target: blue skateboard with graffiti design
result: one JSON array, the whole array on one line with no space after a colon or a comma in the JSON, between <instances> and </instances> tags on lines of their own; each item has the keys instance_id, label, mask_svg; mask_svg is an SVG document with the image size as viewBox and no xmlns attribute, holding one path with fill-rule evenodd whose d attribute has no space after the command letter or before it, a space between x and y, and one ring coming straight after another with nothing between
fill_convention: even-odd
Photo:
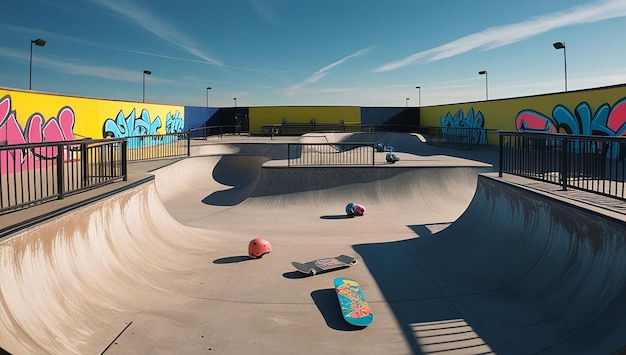
<instances>
[{"instance_id":1,"label":"blue skateboard with graffiti design","mask_svg":"<svg viewBox=\"0 0 626 355\"><path fill-rule=\"evenodd\" d=\"M350 324L357 326L364 327L369 325L373 322L374 316L365 299L359 284L354 280L347 278L336 278L334 281L334 285L344 319Z\"/></svg>"}]
</instances>

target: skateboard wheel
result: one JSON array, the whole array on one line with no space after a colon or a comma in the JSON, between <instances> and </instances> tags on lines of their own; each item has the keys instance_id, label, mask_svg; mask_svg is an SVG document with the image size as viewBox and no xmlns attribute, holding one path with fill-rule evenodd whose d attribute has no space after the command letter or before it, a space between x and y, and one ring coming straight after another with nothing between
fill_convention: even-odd
<instances>
[{"instance_id":1,"label":"skateboard wheel","mask_svg":"<svg viewBox=\"0 0 626 355\"><path fill-rule=\"evenodd\" d=\"M313 276L317 274L315 273L317 273L315 269L310 269L309 272L309 274Z\"/></svg>"},{"instance_id":2,"label":"skateboard wheel","mask_svg":"<svg viewBox=\"0 0 626 355\"><path fill-rule=\"evenodd\" d=\"M353 259L350 263L351 266L356 265L358 261L357 259Z\"/></svg>"}]
</instances>

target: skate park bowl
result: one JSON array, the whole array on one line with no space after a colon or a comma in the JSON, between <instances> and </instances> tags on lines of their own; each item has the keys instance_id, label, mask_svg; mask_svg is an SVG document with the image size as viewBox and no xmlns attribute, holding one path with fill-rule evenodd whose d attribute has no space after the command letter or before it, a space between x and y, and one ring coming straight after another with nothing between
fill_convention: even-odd
<instances>
[{"instance_id":1,"label":"skate park bowl","mask_svg":"<svg viewBox=\"0 0 626 355\"><path fill-rule=\"evenodd\" d=\"M494 150L462 152L427 146L419 136L386 134L368 138L393 146L401 161L385 164L385 153L377 153L373 166L286 166L286 140L219 139L194 147L192 157L173 160L145 173L149 178L5 236L0 242L0 301L0 347L10 353L128 353L301 354L345 351L362 354L615 353L626 345L626 228L622 218L598 208L532 188L493 173ZM376 318L367 328L352 327L343 320L332 283L337 276L357 280ZM309 277L294 270L290 263L346 254L360 260L354 267ZM273 251L257 260L247 257L247 242L258 237L271 241ZM311 135L295 139L299 142L361 141L365 138L351 135ZM348 201L363 204L367 209L365 216L349 218L344 209Z\"/></svg>"}]
</instances>

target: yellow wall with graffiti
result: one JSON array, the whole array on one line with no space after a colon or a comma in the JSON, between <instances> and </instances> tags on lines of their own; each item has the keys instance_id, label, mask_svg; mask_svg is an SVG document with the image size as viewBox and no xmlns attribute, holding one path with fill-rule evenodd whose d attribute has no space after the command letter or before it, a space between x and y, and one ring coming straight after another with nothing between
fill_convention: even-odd
<instances>
[{"instance_id":1,"label":"yellow wall with graffiti","mask_svg":"<svg viewBox=\"0 0 626 355\"><path fill-rule=\"evenodd\" d=\"M261 126L271 124L281 124L285 118L291 123L309 123L312 118L318 123L338 123L342 120L346 123L359 123L361 109L357 106L276 106L274 107L251 107L249 110L249 121L250 133L254 134L261 133Z\"/></svg>"},{"instance_id":2,"label":"yellow wall with graffiti","mask_svg":"<svg viewBox=\"0 0 626 355\"><path fill-rule=\"evenodd\" d=\"M128 131L129 125L129 119L135 109L135 120L140 119L149 122L149 127L154 132L142 134L166 134L166 121L169 114L170 121L177 120L181 131L184 112L184 106L177 106L158 104L130 102L77 97L4 89L0 88L0 98L3 102L5 107L9 106L8 114L0 113L0 125L5 125L12 112L19 126L26 136L26 130L29 125L28 121L36 114L40 114L44 124L57 119L62 109L69 108L73 112L74 118L73 134L75 139L89 138L98 139L103 138L103 129L107 120L113 121L107 125L118 128L116 134L126 136L135 135ZM125 123L120 125L117 117L121 114L124 118ZM0 140L7 140L12 144L11 140L3 136ZM143 110L146 110L143 117L141 117ZM157 117L160 121L160 128L158 122ZM3 133L7 136L7 130Z\"/></svg>"},{"instance_id":3,"label":"yellow wall with graffiti","mask_svg":"<svg viewBox=\"0 0 626 355\"><path fill-rule=\"evenodd\" d=\"M519 113L525 110L532 110L552 119L554 108L558 105L562 105L574 114L576 107L582 104L587 103L592 113L596 113L601 106L607 104L611 107L626 97L626 85L576 91L571 92L507 99L484 101L445 105L422 107L420 113L420 126L442 126L442 117L448 114L455 117L461 110L464 117L473 112L475 117L480 113L484 119L483 128L491 132L487 135L489 144L498 144L496 130L516 130L516 119ZM626 122L626 117L622 119ZM583 133L590 134L588 131Z\"/></svg>"}]
</instances>

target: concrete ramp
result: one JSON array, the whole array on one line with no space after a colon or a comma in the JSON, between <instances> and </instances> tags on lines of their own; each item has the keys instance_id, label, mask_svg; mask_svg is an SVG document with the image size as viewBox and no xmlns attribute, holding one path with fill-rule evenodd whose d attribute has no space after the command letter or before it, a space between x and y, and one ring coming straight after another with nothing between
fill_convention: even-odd
<instances>
[{"instance_id":1,"label":"concrete ramp","mask_svg":"<svg viewBox=\"0 0 626 355\"><path fill-rule=\"evenodd\" d=\"M258 186L241 207L259 209L270 208L279 208L302 209L317 213L336 211L341 212L348 202L357 202L363 204L374 216L395 216L398 220L405 216L413 219L419 210L422 218L426 215L439 220L450 221L455 219L465 210L475 190L477 176L476 167L399 167L395 168L383 167L285 168L264 167Z\"/></svg>"},{"instance_id":2,"label":"concrete ramp","mask_svg":"<svg viewBox=\"0 0 626 355\"><path fill-rule=\"evenodd\" d=\"M226 209L241 203L253 192L260 178L262 164L270 159L266 156L254 155L211 155L187 158L153 172L159 194L165 206L176 219L183 222L191 221L221 212Z\"/></svg>"},{"instance_id":3,"label":"concrete ramp","mask_svg":"<svg viewBox=\"0 0 626 355\"><path fill-rule=\"evenodd\" d=\"M182 339L193 332L194 317L188 317L182 328L175 317L164 317L163 310L168 309L179 317L186 311L178 306L190 300L178 299L165 289L176 290L189 286L185 281L190 275L201 274L209 252L221 245L213 238L214 232L184 226L176 222L161 204L153 183L148 183L24 231L3 241L0 248L0 346L5 350L19 354L99 354L133 321L143 323L146 327L141 333L135 332L136 338L148 343L139 352L151 353L150 348L161 352L176 351L177 343L163 344L164 334L156 329L151 333L151 323L168 328L168 336ZM198 336L188 340L185 348L192 352L199 352L203 340ZM151 310L152 314L143 314L147 310Z\"/></svg>"},{"instance_id":4,"label":"concrete ramp","mask_svg":"<svg viewBox=\"0 0 626 355\"><path fill-rule=\"evenodd\" d=\"M15 353L93 354L106 353L262 354L333 353L349 350L358 354L537 353L611 353L626 344L626 228L623 223L478 173L486 164L436 156L408 158L396 164L367 167L310 167L292 168L263 156L244 155L192 156L153 172L156 178L4 238L0 244L0 348ZM339 276L358 280L376 317L374 324L362 330L351 327L342 319L332 281ZM291 263L341 254L353 255L360 260L356 267L308 278L293 269ZM256 236L270 240L274 251L260 260L247 257L247 243ZM348 218L343 208L352 200L368 207L365 217Z\"/></svg>"},{"instance_id":5,"label":"concrete ramp","mask_svg":"<svg viewBox=\"0 0 626 355\"><path fill-rule=\"evenodd\" d=\"M410 226L420 237L404 241L356 245L355 250L361 255L397 317L416 353L466 350L469 354L486 352L530 354L535 353L565 354L570 353L608 354L616 351L626 344L626 244L626 227L622 221L611 220L584 209L484 176L479 176L476 193L469 207L456 222L441 232L429 235L421 225ZM454 331L456 326L472 335L465 339Z\"/></svg>"}]
</instances>

